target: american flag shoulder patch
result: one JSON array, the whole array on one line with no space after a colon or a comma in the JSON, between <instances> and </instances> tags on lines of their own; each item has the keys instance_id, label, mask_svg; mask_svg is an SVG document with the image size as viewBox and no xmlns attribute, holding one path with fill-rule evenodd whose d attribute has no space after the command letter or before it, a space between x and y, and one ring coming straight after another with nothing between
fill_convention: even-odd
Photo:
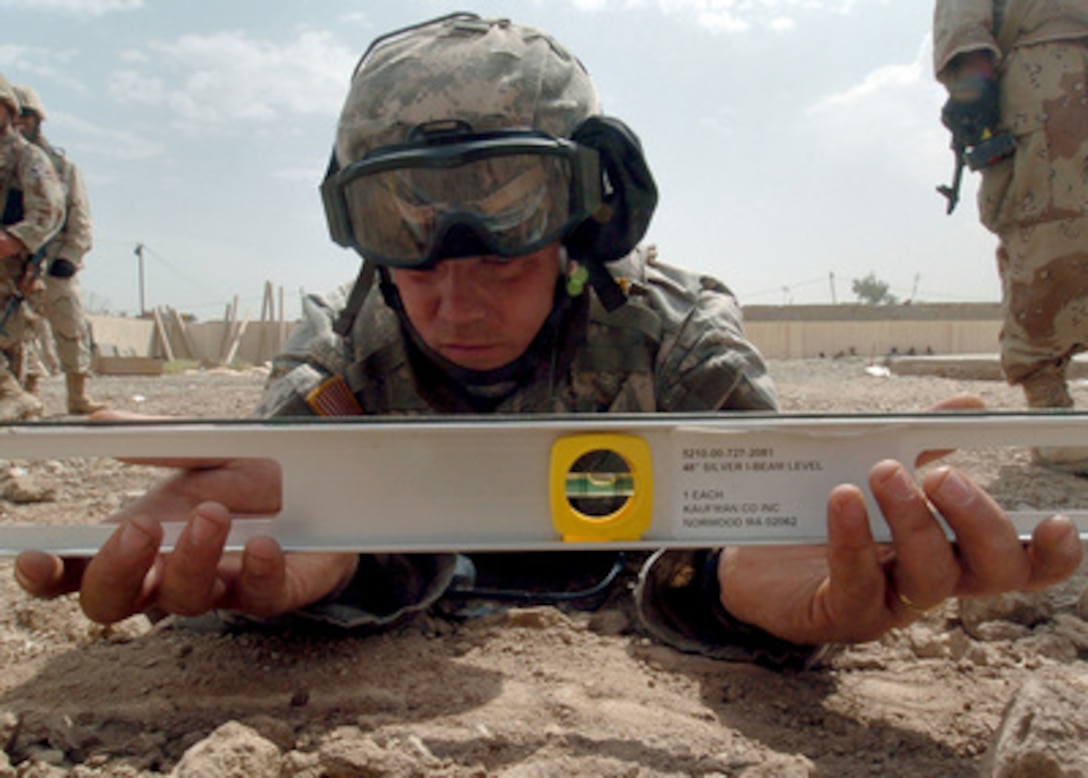
<instances>
[{"instance_id":1,"label":"american flag shoulder patch","mask_svg":"<svg viewBox=\"0 0 1088 778\"><path fill-rule=\"evenodd\" d=\"M342 376L336 375L328 378L312 390L305 398L307 403L318 415L329 417L363 415L363 410L350 388Z\"/></svg>"}]
</instances>

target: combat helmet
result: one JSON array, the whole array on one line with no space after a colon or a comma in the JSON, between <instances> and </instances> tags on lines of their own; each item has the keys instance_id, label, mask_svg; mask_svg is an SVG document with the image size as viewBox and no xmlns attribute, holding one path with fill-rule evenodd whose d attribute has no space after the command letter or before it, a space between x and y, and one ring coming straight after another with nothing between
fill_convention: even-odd
<instances>
[{"instance_id":1,"label":"combat helmet","mask_svg":"<svg viewBox=\"0 0 1088 778\"><path fill-rule=\"evenodd\" d=\"M545 33L504 20L484 20L472 14L455 14L377 39L357 65L339 121L335 147L339 164L344 167L375 148L408 142L418 127L442 120L461 122L475 132L509 129L530 129L569 139L578 125L599 110L596 92L586 70L576 58Z\"/></svg>"},{"instance_id":2,"label":"combat helmet","mask_svg":"<svg viewBox=\"0 0 1088 778\"><path fill-rule=\"evenodd\" d=\"M15 91L9 81L0 73L0 103L7 105L12 113L13 119L19 116L21 108L19 99Z\"/></svg>"},{"instance_id":3,"label":"combat helmet","mask_svg":"<svg viewBox=\"0 0 1088 778\"><path fill-rule=\"evenodd\" d=\"M375 40L357 63L340 117L328 170L321 188L331 235L338 245L354 248L365 260L358 287L368 286L367 265L412 266L380 255L358 235L381 220L346 192L355 170L372 162L379 168L393 151L403 151L418 165L431 150L462 160L488 154L488 144L551 144L554 154L571 154L575 183L584 191L571 193L568 202L582 206L564 223L558 236L571 256L590 271L590 281L607 307L622 305L624 296L602 264L626 256L644 235L656 203L656 189L637 138L621 121L601 114L594 85L582 63L551 36L537 29L504 19L483 19L475 14L456 13L391 33ZM440 257L472 256L455 250ZM582 164L589 150L593 164Z\"/></svg>"},{"instance_id":4,"label":"combat helmet","mask_svg":"<svg viewBox=\"0 0 1088 778\"><path fill-rule=\"evenodd\" d=\"M33 111L42 122L46 121L47 116L44 105L39 96L32 87L25 85L12 85L12 88L20 104L21 111Z\"/></svg>"}]
</instances>

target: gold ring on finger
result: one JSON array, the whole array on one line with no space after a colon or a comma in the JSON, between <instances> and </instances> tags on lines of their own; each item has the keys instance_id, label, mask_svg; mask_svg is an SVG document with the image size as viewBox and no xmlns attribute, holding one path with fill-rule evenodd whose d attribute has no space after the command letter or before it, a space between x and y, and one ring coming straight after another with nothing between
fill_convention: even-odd
<instances>
[{"instance_id":1,"label":"gold ring on finger","mask_svg":"<svg viewBox=\"0 0 1088 778\"><path fill-rule=\"evenodd\" d=\"M920 606L904 593L900 592L896 592L897 599L901 602L902 605L912 612L919 615L924 616L930 613L940 607L941 603L937 603L927 607Z\"/></svg>"}]
</instances>

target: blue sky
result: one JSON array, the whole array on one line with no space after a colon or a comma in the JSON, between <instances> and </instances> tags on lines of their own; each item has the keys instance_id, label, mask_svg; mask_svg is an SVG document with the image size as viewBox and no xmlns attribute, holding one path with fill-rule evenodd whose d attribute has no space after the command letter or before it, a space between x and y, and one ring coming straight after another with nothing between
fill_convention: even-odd
<instances>
[{"instance_id":1,"label":"blue sky","mask_svg":"<svg viewBox=\"0 0 1088 778\"><path fill-rule=\"evenodd\" d=\"M333 246L327 236L317 188L327 162L336 120L354 62L372 39L381 32L458 9L504 17L546 28L583 60L597 84L605 111L625 121L641 136L662 196L649 236L666 260L717 275L747 304L850 302L852 280L874 273L900 298L933 302L998 300L992 237L976 222L976 176L966 178L961 206L950 218L934 186L949 181L953 165L946 132L937 119L944 92L933 80L930 63L932 4L918 0L536 0L467 3L357 0L0 0L5 43L0 44L0 73L37 88L50 115L44 130L84 171L96 227L96 242L81 280L92 310L138 314L141 291L135 245L146 245L143 291L146 307L170 306L204 320L220 318L236 294L253 319L259 316L266 281L283 290L289 318L297 313L300 292L328 289L355 276L356 255Z\"/></svg>"}]
</instances>

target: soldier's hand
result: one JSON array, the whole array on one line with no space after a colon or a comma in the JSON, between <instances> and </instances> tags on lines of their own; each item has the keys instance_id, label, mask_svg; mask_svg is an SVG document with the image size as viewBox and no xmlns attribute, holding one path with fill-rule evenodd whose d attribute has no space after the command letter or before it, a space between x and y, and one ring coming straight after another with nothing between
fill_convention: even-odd
<instances>
[{"instance_id":1,"label":"soldier's hand","mask_svg":"<svg viewBox=\"0 0 1088 778\"><path fill-rule=\"evenodd\" d=\"M875 639L894 628L909 624L951 597L989 596L1016 590L1036 590L1058 583L1077 571L1083 552L1076 526L1068 517L1054 516L1039 523L1029 541L1023 543L1005 513L986 492L954 469L945 467L928 472L919 486L903 464L882 460L871 469L868 484L890 528L892 543L877 543L872 536L865 500L861 490L849 484L834 488L828 499L828 545L816 547L737 547L724 550L719 564L722 604L732 614L783 639L801 644L854 643ZM959 398L941 408L981 407L981 403ZM950 541L934 510L945 518L955 537Z\"/></svg>"},{"instance_id":2,"label":"soldier's hand","mask_svg":"<svg viewBox=\"0 0 1088 778\"><path fill-rule=\"evenodd\" d=\"M235 610L257 616L269 616L287 612L319 600L348 582L355 570L356 554L285 554L272 538L251 538L242 552L223 553L233 514L267 515L280 510L281 479L278 464L266 459L214 459L198 460L140 459L140 463L180 469L109 519L119 527L92 559L63 559L39 552L25 552L16 559L16 579L28 593L44 598L78 591L83 611L96 622L111 623L143 611L192 615L219 608ZM164 521L187 522L172 551L165 554L160 551ZM95 418L127 418L123 415L106 413Z\"/></svg>"},{"instance_id":3,"label":"soldier's hand","mask_svg":"<svg viewBox=\"0 0 1088 778\"><path fill-rule=\"evenodd\" d=\"M25 245L16 237L6 230L0 230L0 260L3 260L23 255L26 251Z\"/></svg>"},{"instance_id":4,"label":"soldier's hand","mask_svg":"<svg viewBox=\"0 0 1088 778\"><path fill-rule=\"evenodd\" d=\"M828 499L828 547L758 548L729 548L722 554L719 569L723 604L730 613L781 638L801 644L854 643L878 638L893 628L909 624L950 597L994 595L1015 590L1036 590L1060 582L1077 570L1083 550L1074 524L1068 517L1052 517L1038 524L1029 543L1022 543L1004 513L983 490L949 467L928 473L920 489L901 464L887 460L874 466L869 485L891 529L892 544L874 542L862 492L854 486L837 486ZM940 510L955 534L955 541L948 540L930 505Z\"/></svg>"},{"instance_id":5,"label":"soldier's hand","mask_svg":"<svg viewBox=\"0 0 1088 778\"><path fill-rule=\"evenodd\" d=\"M978 75L992 80L996 75L996 68L992 53L986 50L977 50L957 55L949 65L949 74L952 79L960 77Z\"/></svg>"},{"instance_id":6,"label":"soldier's hand","mask_svg":"<svg viewBox=\"0 0 1088 778\"><path fill-rule=\"evenodd\" d=\"M45 284L40 275L32 265L28 265L25 269L17 284L19 292L24 298L30 298L45 290Z\"/></svg>"}]
</instances>

